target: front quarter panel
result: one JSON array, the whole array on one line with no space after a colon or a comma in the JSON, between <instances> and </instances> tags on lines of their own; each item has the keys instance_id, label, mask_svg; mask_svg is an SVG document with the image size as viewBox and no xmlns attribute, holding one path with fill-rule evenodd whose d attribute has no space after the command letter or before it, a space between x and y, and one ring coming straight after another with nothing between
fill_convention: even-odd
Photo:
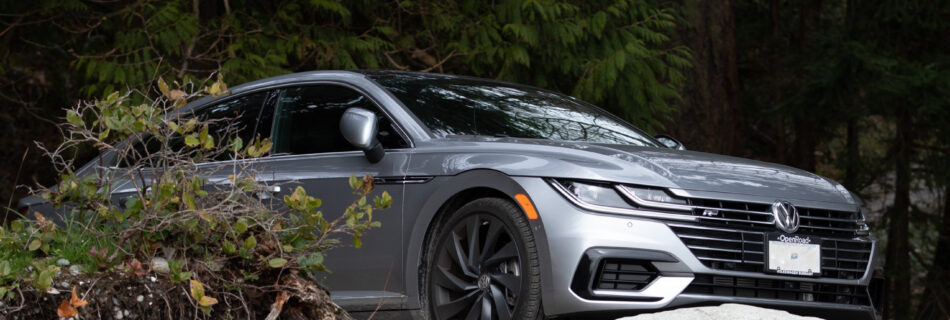
<instances>
[{"instance_id":1,"label":"front quarter panel","mask_svg":"<svg viewBox=\"0 0 950 320\"><path fill-rule=\"evenodd\" d=\"M430 227L440 218L440 211L446 203L456 196L473 189L492 190L497 193L503 193L513 200L514 194L525 193L525 189L510 177L498 171L485 169L467 171L453 176L436 176L424 183L407 184L405 198L402 203L406 217L404 224L404 232L407 236L405 249L406 261L405 276L407 287L407 296L411 297L407 303L407 308L415 309L421 307L419 287L425 244L430 231ZM538 250L542 251L540 240L543 236L539 220L529 220L539 245Z\"/></svg>"}]
</instances>

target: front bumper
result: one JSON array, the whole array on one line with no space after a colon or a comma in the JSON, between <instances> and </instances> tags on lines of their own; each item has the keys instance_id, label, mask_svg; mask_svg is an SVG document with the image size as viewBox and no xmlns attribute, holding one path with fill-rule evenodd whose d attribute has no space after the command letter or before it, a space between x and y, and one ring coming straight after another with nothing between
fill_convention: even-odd
<instances>
[{"instance_id":1,"label":"front bumper","mask_svg":"<svg viewBox=\"0 0 950 320\"><path fill-rule=\"evenodd\" d=\"M810 278L775 275L758 272L742 272L708 268L698 259L668 225L666 221L622 215L595 213L578 208L550 187L543 179L519 177L517 181L528 191L540 215L540 221L533 226L542 264L542 299L545 312L548 316L606 316L613 317L687 306L727 303L742 303L789 310L801 314L812 314L824 317L852 316L870 319L881 318L871 293L862 301L851 299L845 301L834 295L827 297L805 292L809 290L856 290L867 293L869 288L880 290L871 285L873 273L871 269L877 257L873 254L861 279ZM590 278L598 276L605 266L602 258L610 258L629 262L631 270L636 269L635 275L626 274L646 282L642 287L592 288ZM627 268L613 264L612 268Z\"/></svg>"}]
</instances>

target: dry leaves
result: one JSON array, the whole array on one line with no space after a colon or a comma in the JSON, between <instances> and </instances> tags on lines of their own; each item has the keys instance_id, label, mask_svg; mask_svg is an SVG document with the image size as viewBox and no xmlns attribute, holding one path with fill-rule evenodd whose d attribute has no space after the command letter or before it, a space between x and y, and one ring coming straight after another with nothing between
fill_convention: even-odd
<instances>
[{"instance_id":1,"label":"dry leaves","mask_svg":"<svg viewBox=\"0 0 950 320\"><path fill-rule=\"evenodd\" d=\"M54 229L55 228L55 224L47 219L41 213L33 211L34 215L36 219L36 225L44 232L48 232Z\"/></svg>"},{"instance_id":2,"label":"dry leaves","mask_svg":"<svg viewBox=\"0 0 950 320\"><path fill-rule=\"evenodd\" d=\"M64 300L57 309L57 313L59 317L67 318L76 316L78 314L78 310L76 308L84 306L88 304L88 301L83 300L78 297L76 291L76 286L73 286L72 292L70 300Z\"/></svg>"}]
</instances>

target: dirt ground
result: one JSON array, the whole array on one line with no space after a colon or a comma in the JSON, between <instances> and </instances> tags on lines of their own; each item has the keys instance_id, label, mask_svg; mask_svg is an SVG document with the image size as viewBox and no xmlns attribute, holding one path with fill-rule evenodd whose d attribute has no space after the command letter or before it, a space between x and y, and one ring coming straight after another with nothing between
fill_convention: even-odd
<instances>
[{"instance_id":1,"label":"dirt ground","mask_svg":"<svg viewBox=\"0 0 950 320\"><path fill-rule=\"evenodd\" d=\"M125 319L190 318L197 311L187 293L188 287L184 284L177 284L167 280L161 280L152 275L138 276L128 276L123 274L109 273L97 277L85 276L76 277L70 276L60 277L54 283L53 290L42 292L32 290L17 292L18 298L3 300L2 317L8 319L58 319L57 309L63 301L71 299L72 286L76 286L77 296L90 304L77 308L80 319Z\"/></svg>"},{"instance_id":2,"label":"dirt ground","mask_svg":"<svg viewBox=\"0 0 950 320\"><path fill-rule=\"evenodd\" d=\"M273 287L244 291L206 288L207 294L220 300L207 315L198 308L191 296L188 283L175 283L165 278L151 274L140 276L112 272L103 274L74 276L64 275L55 280L52 291L44 292L29 290L17 291L15 299L0 300L0 319L60 319L56 309L71 298L73 285L76 287L77 297L89 303L76 309L79 315L73 319L102 319L106 320L151 319L264 319L268 317L280 292L284 292L285 300L280 305L279 317L270 315L277 319L298 319L349 318L343 311L336 308L322 289L310 282L296 278L282 281L279 290L269 290Z\"/></svg>"}]
</instances>

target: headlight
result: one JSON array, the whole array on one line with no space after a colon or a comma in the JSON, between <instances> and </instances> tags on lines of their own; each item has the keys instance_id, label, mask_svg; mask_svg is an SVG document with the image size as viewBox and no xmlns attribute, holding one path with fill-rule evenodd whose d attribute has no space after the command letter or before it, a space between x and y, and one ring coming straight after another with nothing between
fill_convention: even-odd
<instances>
[{"instance_id":1,"label":"headlight","mask_svg":"<svg viewBox=\"0 0 950 320\"><path fill-rule=\"evenodd\" d=\"M621 187L638 199L648 202L657 202L661 203L687 205L686 199L676 198L668 193L664 190L660 189L637 187L622 186Z\"/></svg>"},{"instance_id":2,"label":"headlight","mask_svg":"<svg viewBox=\"0 0 950 320\"><path fill-rule=\"evenodd\" d=\"M602 206L621 208L629 208L632 206L622 198L612 186L605 184L600 184L563 180L557 180L556 183L560 184L564 189L579 200L587 203Z\"/></svg>"},{"instance_id":3,"label":"headlight","mask_svg":"<svg viewBox=\"0 0 950 320\"><path fill-rule=\"evenodd\" d=\"M692 208L685 200L669 193L666 189L656 188L639 187L608 183L559 179L548 180L552 187L576 205L587 210L610 213L632 215L641 217L687 221L694 221L697 219L691 214Z\"/></svg>"},{"instance_id":4,"label":"headlight","mask_svg":"<svg viewBox=\"0 0 950 320\"><path fill-rule=\"evenodd\" d=\"M686 200L672 195L664 189L622 185L615 185L606 183L586 182L559 179L554 181L566 191L580 201L594 205L618 208L644 208L667 209L686 211L692 211Z\"/></svg>"}]
</instances>

